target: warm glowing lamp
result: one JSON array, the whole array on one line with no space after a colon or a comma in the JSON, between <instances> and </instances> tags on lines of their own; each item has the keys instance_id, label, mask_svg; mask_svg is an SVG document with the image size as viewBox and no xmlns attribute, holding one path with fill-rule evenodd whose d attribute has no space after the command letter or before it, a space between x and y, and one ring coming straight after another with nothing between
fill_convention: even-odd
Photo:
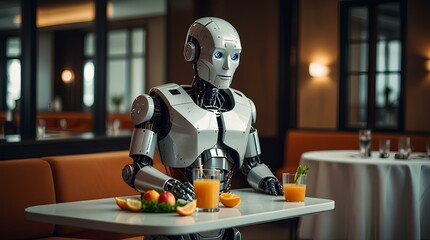
<instances>
[{"instance_id":1,"label":"warm glowing lamp","mask_svg":"<svg viewBox=\"0 0 430 240\"><path fill-rule=\"evenodd\" d=\"M61 78L64 83L71 83L74 79L74 74L72 70L70 70L66 69L62 71Z\"/></svg>"},{"instance_id":2,"label":"warm glowing lamp","mask_svg":"<svg viewBox=\"0 0 430 240\"><path fill-rule=\"evenodd\" d=\"M430 60L427 60L426 63L426 70L430 72Z\"/></svg>"},{"instance_id":3,"label":"warm glowing lamp","mask_svg":"<svg viewBox=\"0 0 430 240\"><path fill-rule=\"evenodd\" d=\"M311 62L309 65L309 72L310 76L317 78L325 77L327 76L329 72L329 67L324 64L317 62Z\"/></svg>"}]
</instances>

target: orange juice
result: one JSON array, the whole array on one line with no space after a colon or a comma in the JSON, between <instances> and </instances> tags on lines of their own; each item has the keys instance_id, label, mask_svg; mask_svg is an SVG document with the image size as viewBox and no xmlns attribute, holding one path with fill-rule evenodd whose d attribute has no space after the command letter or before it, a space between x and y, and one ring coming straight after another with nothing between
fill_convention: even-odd
<instances>
[{"instance_id":1,"label":"orange juice","mask_svg":"<svg viewBox=\"0 0 430 240\"><path fill-rule=\"evenodd\" d=\"M197 208L218 208L219 200L220 182L219 180L203 179L196 179L198 180L194 180L194 186L195 198L197 201Z\"/></svg>"},{"instance_id":2,"label":"orange juice","mask_svg":"<svg viewBox=\"0 0 430 240\"><path fill-rule=\"evenodd\" d=\"M283 185L284 195L285 200L291 202L303 202L305 198L306 186L305 184L289 184L289 183Z\"/></svg>"}]
</instances>

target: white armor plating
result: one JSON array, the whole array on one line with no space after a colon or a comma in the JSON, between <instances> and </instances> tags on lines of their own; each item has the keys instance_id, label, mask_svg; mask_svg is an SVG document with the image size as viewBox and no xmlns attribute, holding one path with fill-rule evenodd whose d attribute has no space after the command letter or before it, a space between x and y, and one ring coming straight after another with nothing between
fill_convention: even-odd
<instances>
[{"instance_id":1,"label":"white armor plating","mask_svg":"<svg viewBox=\"0 0 430 240\"><path fill-rule=\"evenodd\" d=\"M144 155L153 158L155 150L156 142L157 138L157 134L150 130L146 129L139 128L135 128L133 131L130 148L130 155Z\"/></svg>"},{"instance_id":2,"label":"white armor plating","mask_svg":"<svg viewBox=\"0 0 430 240\"><path fill-rule=\"evenodd\" d=\"M136 125L140 124L149 120L153 117L154 109L154 102L152 98L148 95L146 94L145 94L137 96L133 102L131 109L130 114L131 119L134 125Z\"/></svg>"},{"instance_id":3,"label":"white armor plating","mask_svg":"<svg viewBox=\"0 0 430 240\"><path fill-rule=\"evenodd\" d=\"M171 127L170 131L166 137L160 140L158 146L162 160L164 165L178 168L187 167L193 164L196 160L205 150L211 149L217 144L219 128L223 129L222 136L222 142L236 152L239 157L238 167L241 167L248 143L248 138L252 121L252 109L253 105L250 100L241 93L235 90L227 90L230 94L234 103L234 107L230 111L220 113L222 126L218 126L216 112L205 110L196 105L184 89L180 86L176 84L167 84L150 90L163 98L169 108Z\"/></svg>"}]
</instances>

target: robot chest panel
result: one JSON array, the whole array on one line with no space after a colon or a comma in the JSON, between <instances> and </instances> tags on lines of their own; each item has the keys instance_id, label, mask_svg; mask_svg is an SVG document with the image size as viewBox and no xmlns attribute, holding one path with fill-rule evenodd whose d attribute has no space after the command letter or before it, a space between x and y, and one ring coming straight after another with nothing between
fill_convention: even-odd
<instances>
[{"instance_id":1,"label":"robot chest panel","mask_svg":"<svg viewBox=\"0 0 430 240\"><path fill-rule=\"evenodd\" d=\"M245 106L238 105L231 111L223 113L221 116L223 127L222 142L227 146L237 152L240 161L243 160L247 145L248 141L249 134L251 126L251 109Z\"/></svg>"},{"instance_id":2,"label":"robot chest panel","mask_svg":"<svg viewBox=\"0 0 430 240\"><path fill-rule=\"evenodd\" d=\"M207 150L212 149L220 140L237 153L241 160L245 154L247 140L249 135L250 125L250 118L242 115L248 111L243 112L231 111L222 113L219 117L219 122L216 113L202 109L193 104L184 104L175 106L170 110L171 129L167 136L159 142L159 147L161 156L165 165L173 167L186 167L191 165L197 158L200 154ZM221 136L219 139L219 133Z\"/></svg>"},{"instance_id":3,"label":"robot chest panel","mask_svg":"<svg viewBox=\"0 0 430 240\"><path fill-rule=\"evenodd\" d=\"M192 164L202 152L213 147L217 142L217 138L219 130L216 114L212 112L201 109L193 103L172 106L169 110L171 127L167 136L159 141L159 146L160 154L164 164L171 167L186 167Z\"/></svg>"},{"instance_id":4,"label":"robot chest panel","mask_svg":"<svg viewBox=\"0 0 430 240\"><path fill-rule=\"evenodd\" d=\"M166 166L179 168L190 166L197 158L201 154L205 151L213 148L220 141L235 151L242 160L246 149L251 122L251 109L249 105L245 104L247 101L236 102L236 103L231 111L223 112L218 115L214 112L203 109L196 105L182 87L175 84L168 84L152 90L162 98L168 108L170 127L169 133L164 138L159 140L158 145L161 159Z\"/></svg>"}]
</instances>

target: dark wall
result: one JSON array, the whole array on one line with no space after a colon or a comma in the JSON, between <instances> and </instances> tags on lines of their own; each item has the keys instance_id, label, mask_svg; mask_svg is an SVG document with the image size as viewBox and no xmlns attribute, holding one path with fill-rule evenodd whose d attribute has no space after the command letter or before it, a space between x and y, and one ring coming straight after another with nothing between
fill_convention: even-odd
<instances>
[{"instance_id":1,"label":"dark wall","mask_svg":"<svg viewBox=\"0 0 430 240\"><path fill-rule=\"evenodd\" d=\"M84 32L79 30L70 30L66 31L56 31L54 34L54 48L53 67L54 92L53 96L60 96L62 101L63 111L82 111L83 107L82 105L83 91L83 77L84 55ZM74 73L74 80L69 83L64 83L61 78L61 74L64 69L71 69Z\"/></svg>"}]
</instances>

